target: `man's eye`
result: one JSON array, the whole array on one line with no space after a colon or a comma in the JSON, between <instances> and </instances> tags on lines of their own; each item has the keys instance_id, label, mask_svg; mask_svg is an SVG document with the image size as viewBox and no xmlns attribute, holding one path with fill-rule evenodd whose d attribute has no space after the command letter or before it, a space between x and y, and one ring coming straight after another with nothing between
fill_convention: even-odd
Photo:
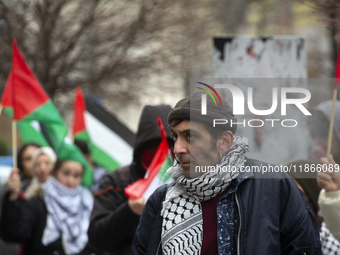
<instances>
[{"instance_id":1,"label":"man's eye","mask_svg":"<svg viewBox=\"0 0 340 255\"><path fill-rule=\"evenodd\" d=\"M192 139L195 138L195 135L189 133L188 136L187 134L188 139Z\"/></svg>"},{"instance_id":2,"label":"man's eye","mask_svg":"<svg viewBox=\"0 0 340 255\"><path fill-rule=\"evenodd\" d=\"M177 137L174 137L173 135L172 140L175 142L177 139Z\"/></svg>"}]
</instances>

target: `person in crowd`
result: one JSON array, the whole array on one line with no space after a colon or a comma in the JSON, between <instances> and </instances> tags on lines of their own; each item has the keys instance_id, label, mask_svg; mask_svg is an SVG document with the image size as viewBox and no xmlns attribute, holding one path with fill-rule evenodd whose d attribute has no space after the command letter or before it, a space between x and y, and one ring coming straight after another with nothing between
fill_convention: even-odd
<instances>
[{"instance_id":1,"label":"person in crowd","mask_svg":"<svg viewBox=\"0 0 340 255\"><path fill-rule=\"evenodd\" d=\"M133 240L132 254L253 254L322 254L317 221L305 198L289 176L284 173L257 173L256 168L260 170L273 165L248 158L244 155L248 149L248 139L235 136L236 126L229 123L238 121L232 113L232 109L226 101L222 99L222 104L216 106L212 100L207 96L207 115L201 115L201 93L195 93L179 101L169 114L168 121L174 140L174 153L179 163L168 170L174 180L172 184L160 186L149 198L146 204ZM227 119L228 123L213 128L213 119Z\"/></svg>"},{"instance_id":2,"label":"person in crowd","mask_svg":"<svg viewBox=\"0 0 340 255\"><path fill-rule=\"evenodd\" d=\"M19 150L17 156L17 163L20 171L21 181L20 191L25 192L31 182L32 176L32 158L34 154L38 149L40 145L33 143L24 143ZM19 249L19 245L14 244L10 244L4 243L0 238L0 250L9 255L14 255L18 253ZM3 199L8 189L7 183L0 186L0 207L2 209ZM1 216L1 209L0 214Z\"/></svg>"},{"instance_id":3,"label":"person in crowd","mask_svg":"<svg viewBox=\"0 0 340 255\"><path fill-rule=\"evenodd\" d=\"M329 158L323 157L320 159L321 163L326 164L327 168L319 174L318 179L317 177L318 184L322 190L319 195L318 202L319 205L326 224L330 231L339 242L340 240L340 167L335 161L331 154Z\"/></svg>"},{"instance_id":4,"label":"person in crowd","mask_svg":"<svg viewBox=\"0 0 340 255\"><path fill-rule=\"evenodd\" d=\"M310 159L315 162L320 163L320 158L326 157L328 138L330 118L333 104L332 100L328 100L321 103L317 105L312 115L309 119L309 125L310 133L313 139L313 144L310 155ZM338 100L335 104L335 115L333 129L332 143L331 152L336 162L340 162L340 101Z\"/></svg>"},{"instance_id":5,"label":"person in crowd","mask_svg":"<svg viewBox=\"0 0 340 255\"><path fill-rule=\"evenodd\" d=\"M43 190L38 187L47 180L56 161L57 157L52 148L48 147L42 147L37 150L34 153L31 160L32 170L32 174L33 176L29 186L28 187L25 192L20 192L21 200L29 199L35 196L36 190ZM24 248L24 244L22 244L20 250L19 254L23 254ZM20 201L16 203L18 207L25 203ZM17 184L16 188L18 189L21 187Z\"/></svg>"},{"instance_id":6,"label":"person in crowd","mask_svg":"<svg viewBox=\"0 0 340 255\"><path fill-rule=\"evenodd\" d=\"M40 147L40 145L33 143L25 143L19 150L17 156L17 162L18 168L20 172L21 181L21 185L20 189L21 191L25 191L30 184L31 181L33 176L32 169L32 158L34 154Z\"/></svg>"},{"instance_id":7,"label":"person in crowd","mask_svg":"<svg viewBox=\"0 0 340 255\"><path fill-rule=\"evenodd\" d=\"M25 198L28 199L32 198L35 194L37 187L38 186L45 182L49 177L56 161L57 160L57 156L52 148L48 147L41 147L33 154L32 161L32 171L33 177L30 185L27 189L25 193Z\"/></svg>"},{"instance_id":8,"label":"person in crowd","mask_svg":"<svg viewBox=\"0 0 340 255\"><path fill-rule=\"evenodd\" d=\"M8 180L9 191L6 195L4 201L2 215L0 221L0 235L5 241L14 242L20 242L25 244L24 255L28 255L83 254L95 254L92 249L88 244L87 230L89 224L89 220L93 204L93 197L91 193L80 185L85 167L78 162L66 160L68 161L57 161L53 169L50 177L41 185L37 187L36 195L25 201L18 207L18 199L21 181L18 169L12 172Z\"/></svg>"},{"instance_id":9,"label":"person in crowd","mask_svg":"<svg viewBox=\"0 0 340 255\"><path fill-rule=\"evenodd\" d=\"M25 143L19 150L17 156L17 163L20 175L21 180L20 191L26 191L26 190L30 184L33 176L32 169L32 161L33 155L37 152L40 147L38 144L32 143ZM7 183L0 187L0 204L2 204L2 200L8 189Z\"/></svg>"},{"instance_id":10,"label":"person in crowd","mask_svg":"<svg viewBox=\"0 0 340 255\"><path fill-rule=\"evenodd\" d=\"M115 171L110 173L103 178L98 191L95 195L95 200L90 225L88 232L90 243L96 247L110 252L110 254L120 255L130 254L133 236L138 224L145 202L144 198L134 200L130 200L124 193L124 189L129 185L144 177L147 170L161 141L161 137L156 118L160 117L163 123L166 123L166 118L171 108L169 105L160 105L152 106L148 105L143 108L140 119L134 147L133 162L128 166L120 168ZM172 143L170 131L166 127L166 132L170 147Z\"/></svg>"},{"instance_id":11,"label":"person in crowd","mask_svg":"<svg viewBox=\"0 0 340 255\"><path fill-rule=\"evenodd\" d=\"M321 189L318 185L317 180L317 175L315 171L313 172L309 171L302 174L298 172L292 171L288 173L293 179L296 184L304 194L307 201L313 212L317 218L320 231L320 236L322 244L322 251L324 255L334 255L340 252L340 244L338 240L332 235L323 220L322 214L319 210L318 201L318 197ZM315 162L308 160L297 160L286 165L291 169L298 169L307 168L309 169L316 168Z\"/></svg>"},{"instance_id":12,"label":"person in crowd","mask_svg":"<svg viewBox=\"0 0 340 255\"><path fill-rule=\"evenodd\" d=\"M79 140L75 140L74 143L81 151L85 157L88 162L91 166L93 170L93 183L91 189L91 190L94 194L98 189L101 181L103 177L107 174L108 174L108 170L102 167L97 166L93 160L88 146L86 142Z\"/></svg>"}]
</instances>

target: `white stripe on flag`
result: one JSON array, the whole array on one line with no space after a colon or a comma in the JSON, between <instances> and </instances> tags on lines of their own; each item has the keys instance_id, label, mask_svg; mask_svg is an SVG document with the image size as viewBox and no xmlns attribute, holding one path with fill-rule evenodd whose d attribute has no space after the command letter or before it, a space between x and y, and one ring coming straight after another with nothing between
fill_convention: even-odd
<instances>
[{"instance_id":1,"label":"white stripe on flag","mask_svg":"<svg viewBox=\"0 0 340 255\"><path fill-rule=\"evenodd\" d=\"M93 144L94 144L105 152L115 160L122 166L130 164L132 162L133 152L133 148L127 142L105 125L96 118L90 113L86 111L85 114L85 119L87 130Z\"/></svg>"}]
</instances>

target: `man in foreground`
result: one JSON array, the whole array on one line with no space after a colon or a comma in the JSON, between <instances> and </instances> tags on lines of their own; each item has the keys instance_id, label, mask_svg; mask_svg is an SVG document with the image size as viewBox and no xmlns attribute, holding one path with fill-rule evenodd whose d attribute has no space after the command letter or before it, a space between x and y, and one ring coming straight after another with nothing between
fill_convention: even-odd
<instances>
[{"instance_id":1,"label":"man in foreground","mask_svg":"<svg viewBox=\"0 0 340 255\"><path fill-rule=\"evenodd\" d=\"M179 163L168 170L172 175L174 182L167 186L162 186L148 199L135 234L132 249L132 254L265 254L322 254L317 222L303 195L289 177L282 173L268 174L264 175L255 171L270 165L244 156L245 152L249 149L247 139L234 136L236 125L223 125L217 128L213 127L213 119L227 119L229 123L236 120L228 103L222 99L223 106L215 106L212 100L207 99L207 115L201 115L201 94L197 93L179 101L169 114L168 120L174 139L174 152ZM243 171L252 168L254 171Z\"/></svg>"}]
</instances>

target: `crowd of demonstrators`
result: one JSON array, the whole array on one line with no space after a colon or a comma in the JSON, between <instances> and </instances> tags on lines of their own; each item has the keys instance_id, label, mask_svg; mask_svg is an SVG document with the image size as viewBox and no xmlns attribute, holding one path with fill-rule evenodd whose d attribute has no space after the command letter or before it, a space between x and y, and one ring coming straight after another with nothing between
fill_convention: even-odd
<instances>
[{"instance_id":1,"label":"crowd of demonstrators","mask_svg":"<svg viewBox=\"0 0 340 255\"><path fill-rule=\"evenodd\" d=\"M31 198L19 204L18 197L18 187L21 183L18 171L13 171L8 180L9 191L4 198L3 209L0 221L0 235L5 241L24 243L23 255L33 254L35 255L62 254L95 254L93 249L88 244L87 232L91 210L93 205L93 198L91 193L80 185L85 167L76 161L57 161L52 171L51 176L40 185L35 185L35 189L31 191ZM40 177L44 177L43 173ZM41 157L42 153L37 159Z\"/></svg>"},{"instance_id":2,"label":"crowd of demonstrators","mask_svg":"<svg viewBox=\"0 0 340 255\"><path fill-rule=\"evenodd\" d=\"M132 249L132 254L261 254L322 254L321 245L317 221L303 194L285 173L277 173L281 176L267 174L261 178L256 178L257 173L242 173L230 171L218 171L225 166L240 168L247 166L255 166L260 167L269 164L248 158L244 154L248 148L247 139L234 136L235 126L217 130L212 127L212 119L224 119L236 121L231 108L227 102L223 99L223 106L216 106L208 97L207 102L207 115L201 115L201 94L197 93L179 101L169 114L168 119L174 138L174 152L178 160L178 164L169 169L174 180L172 184L162 186L154 192L148 200L144 208L139 225L135 233ZM219 166L216 171L200 172L195 172L195 166Z\"/></svg>"},{"instance_id":3,"label":"crowd of demonstrators","mask_svg":"<svg viewBox=\"0 0 340 255\"><path fill-rule=\"evenodd\" d=\"M91 189L91 190L93 193L97 192L98 189L101 181L103 177L107 174L108 174L108 170L102 167L96 165L92 157L88 146L86 142L79 140L76 139L74 142L76 146L80 149L86 159L92 168L93 172L93 183Z\"/></svg>"},{"instance_id":4,"label":"crowd of demonstrators","mask_svg":"<svg viewBox=\"0 0 340 255\"><path fill-rule=\"evenodd\" d=\"M95 195L94 204L90 225L88 232L90 243L96 247L110 252L110 254L121 255L131 254L131 246L134 234L139 222L140 216L144 207L145 202L144 198L134 200L130 200L124 193L124 189L129 185L144 177L148 168L161 141L161 136L156 119L160 117L163 123L166 123L167 116L171 109L169 105L162 105L152 106L148 105L143 108L140 119L134 147L133 162L128 166L123 167L105 176L102 181L98 191ZM167 137L171 148L172 141L170 131L166 128Z\"/></svg>"},{"instance_id":5,"label":"crowd of demonstrators","mask_svg":"<svg viewBox=\"0 0 340 255\"><path fill-rule=\"evenodd\" d=\"M327 227L325 223L320 210L319 211L318 199L321 189L318 185L317 178L317 173L313 172L304 173L304 175L302 176L294 172L289 173L293 180L300 189L304 194L309 205L316 217L318 222L320 232L320 236L322 245L322 251L324 255L334 255L340 253L340 242L335 238ZM309 166L309 170L314 164L314 167L316 162L308 160L300 160L289 163L287 167L295 166L297 170L301 167Z\"/></svg>"},{"instance_id":6,"label":"crowd of demonstrators","mask_svg":"<svg viewBox=\"0 0 340 255\"><path fill-rule=\"evenodd\" d=\"M269 164L245 157L248 147L247 139L235 136L236 126L223 125L223 128L212 128L212 119L221 118L236 121L229 104L223 99L223 106L216 106L211 99L207 98L207 115L201 115L201 94L197 93L179 101L173 109L167 105L145 106L140 117L133 155L133 163L110 173L105 169L95 167L86 144L80 141L74 141L94 169L94 180L91 192L80 185L84 168L79 162L58 160L52 149L31 144L23 145L18 154L18 169L13 170L3 192L2 212L0 220L0 237L6 241L23 243L21 254L80 254L87 255L165 254L237 254L323 254L337 254L339 249L340 223L340 181L332 173L325 173L315 178L291 178L283 172L277 175L252 173L206 171L195 171L195 166L206 167L211 166L243 168L249 166L261 167ZM144 198L131 200L124 193L125 187L144 177L161 141L161 136L157 122L158 116L162 119L170 146L176 155L175 165L168 170L175 182L160 187L146 202ZM318 120L311 132L315 142L310 157L318 162L336 164L332 159L318 159L326 154L327 138L324 134L327 127L319 120L329 120L328 103L319 105L313 120ZM331 151L340 159L340 145L336 130ZM320 190L317 186L317 181L321 188L319 203L329 231L320 216L317 200ZM304 161L291 164L309 164Z\"/></svg>"}]
</instances>

